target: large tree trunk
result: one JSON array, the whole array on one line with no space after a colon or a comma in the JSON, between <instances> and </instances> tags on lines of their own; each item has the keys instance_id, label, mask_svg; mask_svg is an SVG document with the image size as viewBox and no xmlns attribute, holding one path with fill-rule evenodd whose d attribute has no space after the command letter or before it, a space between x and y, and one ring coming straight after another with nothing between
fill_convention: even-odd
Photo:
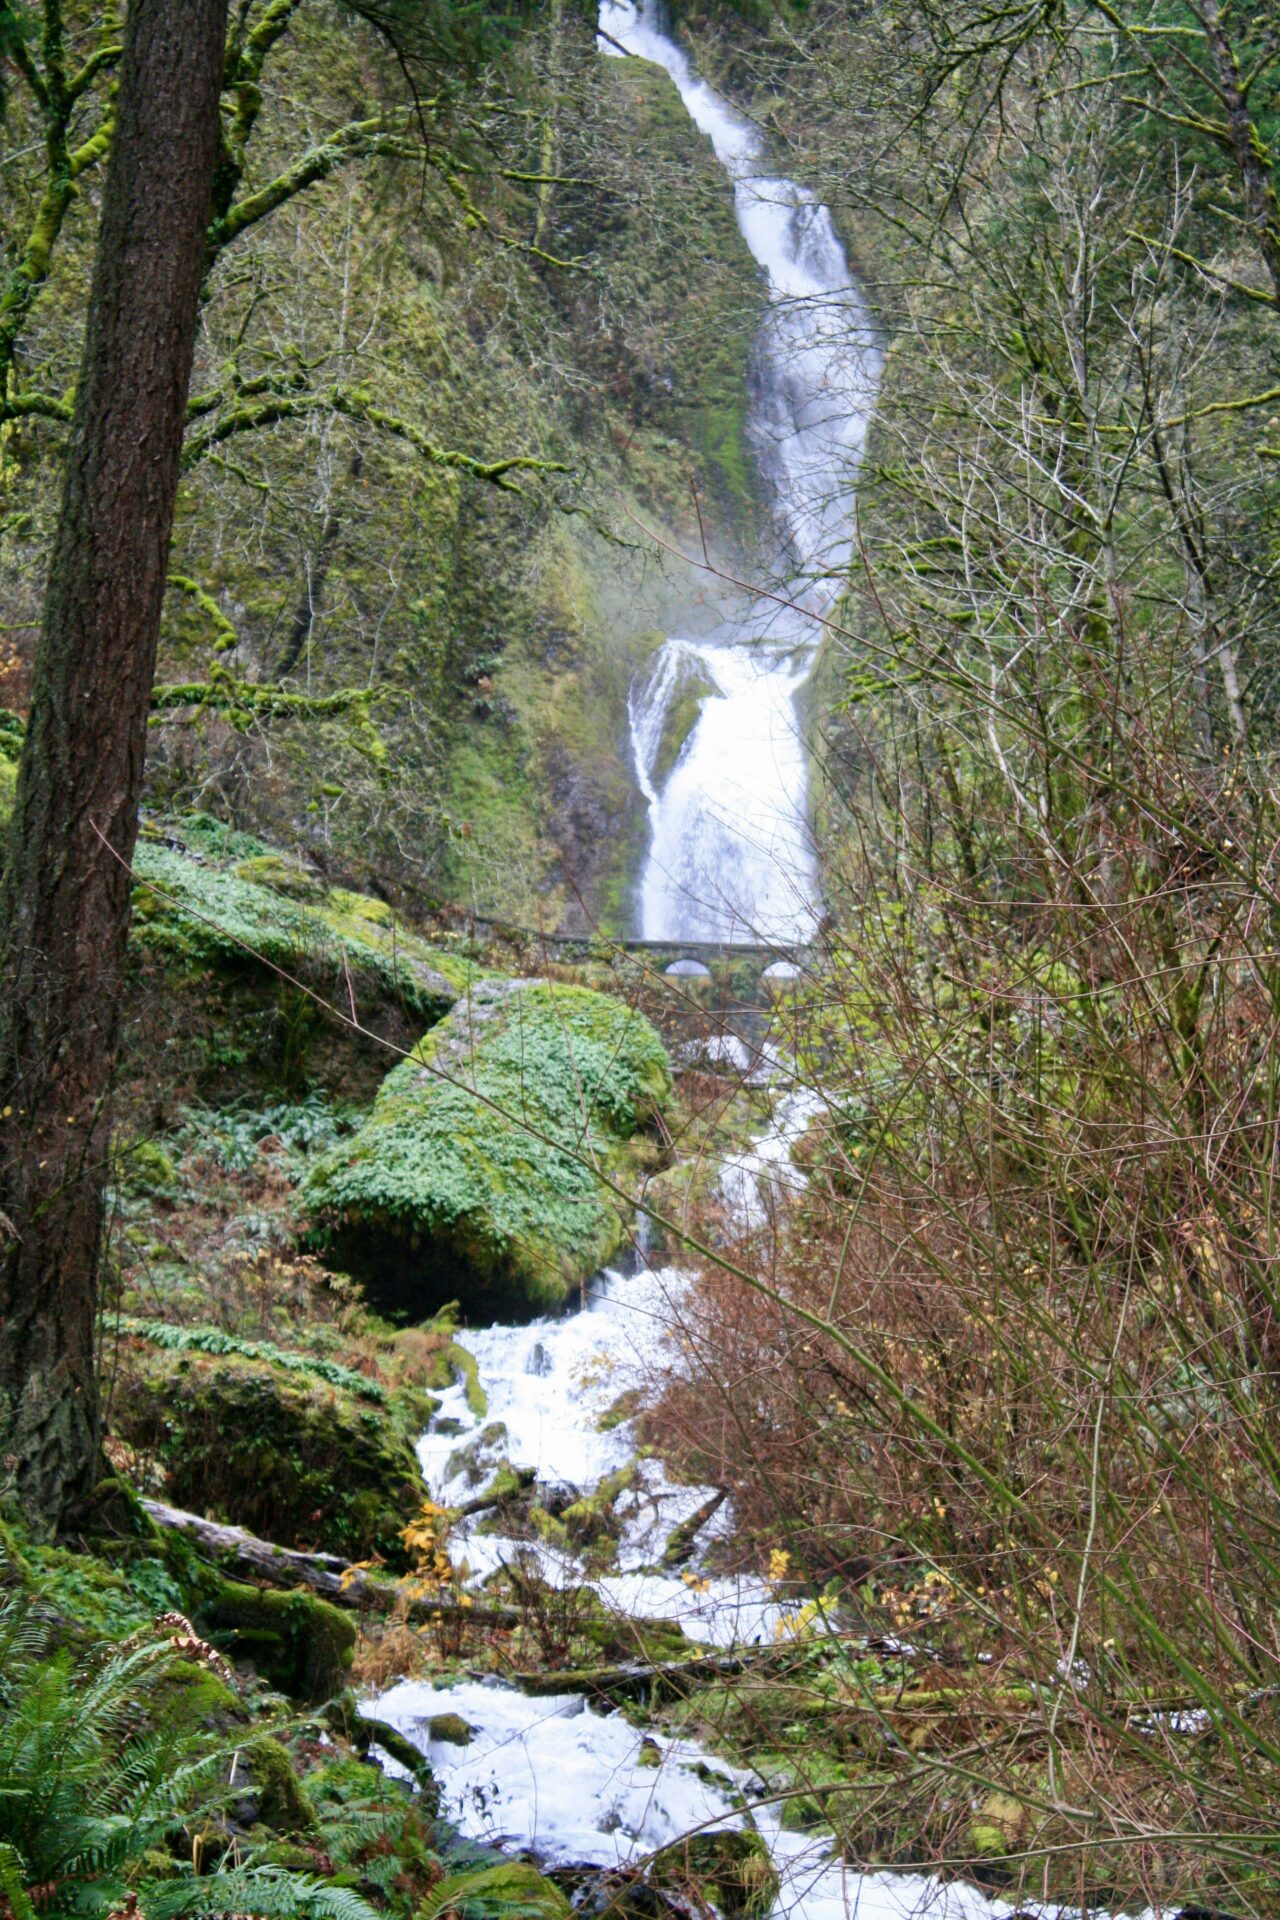
<instances>
[{"instance_id":1,"label":"large tree trunk","mask_svg":"<svg viewBox=\"0 0 1280 1920\"><path fill-rule=\"evenodd\" d=\"M0 1293L0 1460L34 1523L52 1528L92 1483L98 1468L99 1426L94 1347L110 1088L116 1052L130 902L128 870L136 836L147 724L193 354L211 183L217 148L227 0L129 0L118 107L81 368L0 911L6 990L0 1012Z\"/></svg>"}]
</instances>

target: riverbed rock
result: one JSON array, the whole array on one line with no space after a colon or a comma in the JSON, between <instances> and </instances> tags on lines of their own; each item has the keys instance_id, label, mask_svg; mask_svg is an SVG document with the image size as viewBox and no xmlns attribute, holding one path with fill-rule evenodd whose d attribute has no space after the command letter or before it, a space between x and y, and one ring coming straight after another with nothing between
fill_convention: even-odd
<instances>
[{"instance_id":1,"label":"riverbed rock","mask_svg":"<svg viewBox=\"0 0 1280 1920\"><path fill-rule=\"evenodd\" d=\"M427 1733L431 1741L457 1746L470 1745L475 1729L459 1714L446 1712L432 1716L427 1723Z\"/></svg>"},{"instance_id":2,"label":"riverbed rock","mask_svg":"<svg viewBox=\"0 0 1280 1920\"><path fill-rule=\"evenodd\" d=\"M382 1307L423 1317L446 1301L460 1300L468 1313L515 1315L554 1308L617 1251L624 1238L627 1207L599 1176L630 1190L656 1155L647 1131L671 1094L670 1065L651 1023L620 1000L584 988L537 981L492 980L479 983L386 1079L365 1125L318 1163L305 1188L317 1238L330 1262L352 1271Z\"/></svg>"},{"instance_id":3,"label":"riverbed rock","mask_svg":"<svg viewBox=\"0 0 1280 1920\"><path fill-rule=\"evenodd\" d=\"M704 1891L727 1920L765 1920L777 1900L780 1884L764 1840L758 1833L738 1830L693 1833L661 1850L654 1858L650 1870L655 1885L678 1896L690 1896L695 1907L703 1905L698 1895Z\"/></svg>"},{"instance_id":4,"label":"riverbed rock","mask_svg":"<svg viewBox=\"0 0 1280 1920\"><path fill-rule=\"evenodd\" d=\"M623 1868L603 1871L584 1880L575 1902L575 1912L586 1920L686 1920L691 1908L679 1904L650 1883L641 1873Z\"/></svg>"},{"instance_id":5,"label":"riverbed rock","mask_svg":"<svg viewBox=\"0 0 1280 1920\"><path fill-rule=\"evenodd\" d=\"M419 1913L419 1920L435 1920L435 1916L456 1915L459 1920L532 1920L569 1920L571 1911L568 1899L558 1886L529 1864L512 1862L502 1865L450 1876L437 1884Z\"/></svg>"},{"instance_id":6,"label":"riverbed rock","mask_svg":"<svg viewBox=\"0 0 1280 1920\"><path fill-rule=\"evenodd\" d=\"M489 1423L463 1445L450 1454L447 1461L445 1477L449 1483L460 1476L469 1490L473 1490L489 1479L504 1460L509 1437L505 1422L496 1421Z\"/></svg>"}]
</instances>

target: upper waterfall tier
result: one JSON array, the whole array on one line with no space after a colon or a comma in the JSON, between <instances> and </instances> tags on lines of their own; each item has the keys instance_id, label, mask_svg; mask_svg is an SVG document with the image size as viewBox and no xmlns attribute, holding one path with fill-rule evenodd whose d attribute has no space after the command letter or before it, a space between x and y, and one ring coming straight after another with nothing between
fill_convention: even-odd
<instances>
[{"instance_id":1,"label":"upper waterfall tier","mask_svg":"<svg viewBox=\"0 0 1280 1920\"><path fill-rule=\"evenodd\" d=\"M881 364L864 304L853 284L828 211L808 189L766 170L759 131L695 73L682 49L657 25L648 4L605 0L599 13L604 52L625 51L663 66L732 181L739 229L764 274L768 306L757 345L749 432L778 527L780 598L745 598L727 607L723 628L697 642L674 634L633 703L633 746L638 780L650 803L651 845L640 889L642 935L655 939L802 943L812 935L820 909L818 868L808 823L807 764L794 698L808 671L818 630L813 617L829 606L847 572L851 550L852 488ZM695 646L714 688L661 790L653 782L654 750L676 675L673 658Z\"/></svg>"}]
</instances>

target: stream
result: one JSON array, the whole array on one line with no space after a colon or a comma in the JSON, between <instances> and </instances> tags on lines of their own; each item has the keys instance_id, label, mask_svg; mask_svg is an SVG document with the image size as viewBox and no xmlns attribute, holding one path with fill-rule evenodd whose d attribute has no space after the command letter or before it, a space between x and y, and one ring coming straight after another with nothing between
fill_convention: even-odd
<instances>
[{"instance_id":1,"label":"stream","mask_svg":"<svg viewBox=\"0 0 1280 1920\"><path fill-rule=\"evenodd\" d=\"M828 211L804 188L764 170L759 132L700 79L645 6L603 0L603 51L637 55L663 65L732 181L740 227L765 277L768 301L754 372L751 437L778 526L774 574L789 605L726 597L721 625L708 636L670 635L631 704L636 775L649 803L652 841L640 889L641 933L657 940L803 944L822 912L818 868L807 820L807 764L795 700L812 665L821 614L849 561L850 496L880 363ZM761 1577L717 1575L703 1562L733 1517L708 1488L678 1484L640 1451L627 1395L671 1359L691 1276L675 1267L651 1267L642 1256L596 1277L579 1313L466 1333L489 1404L474 1412L462 1381L448 1391L418 1451L434 1499L453 1508L480 1497L501 1470L523 1469L552 1513L629 1468L632 1474L614 1507L623 1528L611 1570L600 1576L569 1551L488 1531L481 1514L455 1527L449 1549L477 1589L501 1566L532 1567L567 1606L585 1581L625 1620L670 1620L710 1648L739 1648L787 1634L789 1610ZM829 1835L786 1831L760 1780L683 1740L588 1704L580 1693L531 1696L493 1677L451 1677L393 1685L370 1706L427 1754L448 1815L466 1835L525 1853L544 1866L625 1866L699 1827L756 1828L766 1842L781 1880L776 1912L805 1920L890 1920L925 1912L952 1920L992 1920L1013 1910L973 1888L912 1874L858 1873L837 1858ZM790 1155L817 1102L774 1064L775 1116L764 1137L729 1160L721 1173L726 1212L741 1233L754 1231L800 1174ZM679 757L660 786L652 777L666 710L688 673L710 688ZM431 1720L458 1714L473 1730L468 1745L432 1737ZM664 1551L677 1528L693 1546L683 1573L664 1567Z\"/></svg>"}]
</instances>

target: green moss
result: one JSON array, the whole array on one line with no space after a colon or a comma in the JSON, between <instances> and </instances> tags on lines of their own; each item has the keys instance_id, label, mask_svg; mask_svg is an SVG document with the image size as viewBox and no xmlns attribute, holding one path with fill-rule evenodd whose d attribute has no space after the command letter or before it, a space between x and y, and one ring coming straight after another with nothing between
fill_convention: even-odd
<instances>
[{"instance_id":1,"label":"green moss","mask_svg":"<svg viewBox=\"0 0 1280 1920\"><path fill-rule=\"evenodd\" d=\"M309 1548L319 1541L356 1559L380 1554L395 1566L406 1564L399 1532L426 1492L408 1432L398 1429L393 1409L376 1406L330 1382L231 1353L218 1355L147 1348L129 1353L112 1403L115 1435L164 1469L167 1495L178 1505L227 1519L282 1544Z\"/></svg>"},{"instance_id":2,"label":"green moss","mask_svg":"<svg viewBox=\"0 0 1280 1920\"><path fill-rule=\"evenodd\" d=\"M390 996L422 1015L436 1017L451 1005L469 970L454 955L443 954L401 926L357 913L350 904L357 896L329 893L306 903L244 874L246 866L261 876L284 869L277 856L265 856L234 871L199 862L173 848L144 839L135 855L134 946L165 959L245 970L266 965L319 985L349 982L358 995Z\"/></svg>"},{"instance_id":3,"label":"green moss","mask_svg":"<svg viewBox=\"0 0 1280 1920\"><path fill-rule=\"evenodd\" d=\"M725 1920L765 1920L777 1900L780 1885L763 1838L753 1831L693 1833L656 1854L650 1874L658 1886L693 1895L695 1905L700 1889L708 1891Z\"/></svg>"},{"instance_id":4,"label":"green moss","mask_svg":"<svg viewBox=\"0 0 1280 1920\"><path fill-rule=\"evenodd\" d=\"M706 699L718 690L711 678L693 662L681 669L677 685L668 705L650 777L655 787L661 788L678 760L690 735L697 723Z\"/></svg>"},{"instance_id":5,"label":"green moss","mask_svg":"<svg viewBox=\"0 0 1280 1920\"><path fill-rule=\"evenodd\" d=\"M592 1492L565 1508L561 1517L567 1538L577 1547L599 1546L603 1541L616 1540L621 1527L621 1521L615 1510L617 1502L625 1491L634 1484L638 1470L638 1462L630 1461L603 1478Z\"/></svg>"},{"instance_id":6,"label":"green moss","mask_svg":"<svg viewBox=\"0 0 1280 1920\"><path fill-rule=\"evenodd\" d=\"M182 1660L166 1676L165 1685L156 1698L153 1719L159 1732L176 1732L185 1727L198 1727L206 1732L222 1734L248 1721L248 1710L239 1695L207 1665L195 1660Z\"/></svg>"},{"instance_id":7,"label":"green moss","mask_svg":"<svg viewBox=\"0 0 1280 1920\"><path fill-rule=\"evenodd\" d=\"M0 756L0 833L6 833L12 816L16 794L17 774L17 764Z\"/></svg>"},{"instance_id":8,"label":"green moss","mask_svg":"<svg viewBox=\"0 0 1280 1920\"><path fill-rule=\"evenodd\" d=\"M644 1402L643 1390L637 1388L629 1388L624 1391L596 1421L596 1430L602 1433L612 1431L634 1417L640 1410Z\"/></svg>"},{"instance_id":9,"label":"green moss","mask_svg":"<svg viewBox=\"0 0 1280 1920\"><path fill-rule=\"evenodd\" d=\"M477 1360L471 1352L455 1340L446 1351L451 1373L460 1375L464 1383L465 1399L469 1411L478 1418L484 1418L488 1409L488 1396L480 1380Z\"/></svg>"},{"instance_id":10,"label":"green moss","mask_svg":"<svg viewBox=\"0 0 1280 1920\"><path fill-rule=\"evenodd\" d=\"M377 1381L324 1357L280 1349L273 1343L244 1340L215 1328L183 1326L167 1322L144 1321L125 1314L112 1317L111 1330L139 1339L171 1352L197 1352L215 1355L236 1355L290 1371L309 1375L357 1396L377 1403L386 1403L389 1391Z\"/></svg>"},{"instance_id":11,"label":"green moss","mask_svg":"<svg viewBox=\"0 0 1280 1920\"><path fill-rule=\"evenodd\" d=\"M430 1740L463 1747L471 1743L474 1731L470 1723L457 1713L443 1713L432 1716L427 1723L427 1733Z\"/></svg>"},{"instance_id":12,"label":"green moss","mask_svg":"<svg viewBox=\"0 0 1280 1920\"><path fill-rule=\"evenodd\" d=\"M418 1920L435 1920L436 1915L455 1914L459 1920L569 1920L571 1910L567 1898L558 1887L530 1865L515 1862L447 1877L436 1886L419 1913Z\"/></svg>"},{"instance_id":13,"label":"green moss","mask_svg":"<svg viewBox=\"0 0 1280 1920\"><path fill-rule=\"evenodd\" d=\"M270 1737L255 1739L245 1755L257 1795L259 1821L278 1833L290 1836L306 1834L316 1826L315 1817L301 1789L290 1754L282 1743Z\"/></svg>"},{"instance_id":14,"label":"green moss","mask_svg":"<svg viewBox=\"0 0 1280 1920\"><path fill-rule=\"evenodd\" d=\"M748 437L752 351L764 303L763 280L738 227L731 194L706 138L693 126L671 80L660 68L635 58L609 62L602 82L610 88L622 138L637 150L660 155L682 174L680 191L669 196L669 215L658 232L623 223L603 237L610 282L620 303L625 303L635 358L644 365L639 349L647 349L650 380L636 399L648 417L694 450L700 479L713 504L715 529L742 535L758 523L759 493L755 461ZM681 462L672 461L670 473L657 477L662 489L682 487Z\"/></svg>"},{"instance_id":15,"label":"green moss","mask_svg":"<svg viewBox=\"0 0 1280 1920\"><path fill-rule=\"evenodd\" d=\"M325 1702L344 1689L356 1642L355 1619L315 1596L300 1591L286 1592L264 1589L218 1577L195 1608L196 1622L218 1647L235 1659L246 1659L274 1686L294 1698L314 1703Z\"/></svg>"},{"instance_id":16,"label":"green moss","mask_svg":"<svg viewBox=\"0 0 1280 1920\"><path fill-rule=\"evenodd\" d=\"M625 1233L621 1208L594 1170L625 1179L632 1139L670 1095L670 1069L662 1043L648 1021L617 1000L580 988L513 982L482 982L385 1082L365 1127L318 1163L304 1189L332 1258L359 1274L383 1301L421 1316L462 1292L467 1305L535 1310L556 1304L616 1251Z\"/></svg>"},{"instance_id":17,"label":"green moss","mask_svg":"<svg viewBox=\"0 0 1280 1920\"><path fill-rule=\"evenodd\" d=\"M976 1856L988 1859L998 1859L1018 1850L1024 1841L1027 1824L1027 1813L1021 1802L1011 1794L997 1791L987 1795L969 1829L970 1846Z\"/></svg>"}]
</instances>

